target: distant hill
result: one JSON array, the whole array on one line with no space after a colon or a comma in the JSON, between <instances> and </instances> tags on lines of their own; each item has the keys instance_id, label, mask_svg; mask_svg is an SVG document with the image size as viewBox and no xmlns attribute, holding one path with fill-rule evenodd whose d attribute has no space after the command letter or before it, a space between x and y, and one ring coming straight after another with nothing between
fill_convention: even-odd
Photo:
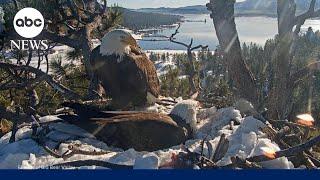
<instances>
[{"instance_id":1,"label":"distant hill","mask_svg":"<svg viewBox=\"0 0 320 180\"><path fill-rule=\"evenodd\" d=\"M177 8L169 8L165 7L155 8L144 8L135 10L135 11L142 12L150 13L151 12L159 13L172 14L205 14L209 13L206 7L202 5L198 5L194 6L189 6Z\"/></svg>"},{"instance_id":2,"label":"distant hill","mask_svg":"<svg viewBox=\"0 0 320 180\"><path fill-rule=\"evenodd\" d=\"M245 1L236 3L235 7L235 11L236 15L244 15L252 16L256 15L275 16L276 14L277 0L247 0ZM164 7L158 8L144 8L135 10L135 11L142 12L148 12L148 13L152 12L168 14L208 14L209 12L205 6L206 5L199 5L195 6L189 6L177 8L168 8ZM311 0L296 0L298 13L300 13L306 11L309 7ZM320 3L318 0L317 8L320 8Z\"/></svg>"},{"instance_id":3,"label":"distant hill","mask_svg":"<svg viewBox=\"0 0 320 180\"><path fill-rule=\"evenodd\" d=\"M138 30L148 28L156 28L162 25L171 25L177 23L181 21L183 17L178 15L167 14L150 12L139 12L130 10L125 8L117 7L111 7L114 8L118 8L122 14L122 26L129 28L133 30ZM0 0L0 5L11 2L11 0Z\"/></svg>"},{"instance_id":4,"label":"distant hill","mask_svg":"<svg viewBox=\"0 0 320 180\"><path fill-rule=\"evenodd\" d=\"M177 23L181 21L183 17L178 15L165 14L161 13L149 12L139 12L130 10L128 9L122 8L120 9L123 15L123 20L122 25L128 28L135 30L149 28L153 28L158 27L162 25L171 25Z\"/></svg>"},{"instance_id":5,"label":"distant hill","mask_svg":"<svg viewBox=\"0 0 320 180\"><path fill-rule=\"evenodd\" d=\"M277 0L245 0L247 1L237 3L235 7L235 10L237 14L262 14L266 15L275 16L277 12ZM309 8L311 0L295 0L297 5L297 13L299 14L306 11ZM318 0L317 7L318 8L320 8L320 4Z\"/></svg>"}]
</instances>

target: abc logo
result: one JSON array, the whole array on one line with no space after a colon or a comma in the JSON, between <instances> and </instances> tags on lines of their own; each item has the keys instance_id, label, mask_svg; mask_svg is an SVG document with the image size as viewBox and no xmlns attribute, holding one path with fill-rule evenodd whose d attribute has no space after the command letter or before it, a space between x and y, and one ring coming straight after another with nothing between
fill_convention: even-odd
<instances>
[{"instance_id":1,"label":"abc logo","mask_svg":"<svg viewBox=\"0 0 320 180\"><path fill-rule=\"evenodd\" d=\"M44 27L44 19L41 13L37 10L33 8L25 8L23 9L22 9L15 15L13 25L14 23L14 28L17 33L21 36L25 38L33 38L39 35L42 31Z\"/></svg>"}]
</instances>

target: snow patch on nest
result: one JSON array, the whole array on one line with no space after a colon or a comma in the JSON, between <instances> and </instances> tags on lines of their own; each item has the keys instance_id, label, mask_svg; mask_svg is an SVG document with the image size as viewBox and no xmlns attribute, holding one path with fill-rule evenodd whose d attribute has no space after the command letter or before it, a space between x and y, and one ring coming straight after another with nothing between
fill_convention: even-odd
<instances>
[{"instance_id":1,"label":"snow patch on nest","mask_svg":"<svg viewBox=\"0 0 320 180\"><path fill-rule=\"evenodd\" d=\"M180 102L171 110L170 114L175 115L182 118L182 119L186 120L186 123L189 124L193 131L195 131L197 128L197 119L196 114L197 116L197 111L199 108L199 102L192 100L186 100Z\"/></svg>"},{"instance_id":2,"label":"snow patch on nest","mask_svg":"<svg viewBox=\"0 0 320 180\"><path fill-rule=\"evenodd\" d=\"M48 141L46 145L52 149L57 149L59 155L68 150L68 146L76 144L81 147L81 150L88 151L112 151L109 154L97 156L81 155L75 155L67 159L57 158L51 156L31 138L31 129L27 127L19 129L16 136L16 142L9 143L11 133L7 134L0 139L0 169L32 169L47 168L54 165L73 161L86 160L94 160L105 161L121 165L128 165L132 166L136 169L157 169L161 166L170 162L173 153L177 154L183 150L178 146L153 152L138 152L132 149L126 151L108 146L104 143L97 140L90 134L79 128L69 124L61 122L53 122L60 119L54 116L47 116L40 119L44 122L52 122L48 127L51 131L47 136ZM201 152L201 142L205 136L214 149L217 147L221 134L225 134L229 141L229 148L226 154L218 163L218 165L226 165L231 163L230 158L236 156L245 158L263 154L263 148L268 148L276 151L280 150L279 146L266 137L260 128L266 127L264 123L252 117L243 118L238 110L231 107L217 110L214 108L197 110L195 114L198 122L196 131L193 139L186 142L186 147L195 152ZM292 163L288 161L286 157L258 164L265 168L288 169L293 167ZM158 105L152 108L156 111L175 112L176 110ZM197 106L197 103L193 103L182 101L180 103L185 106ZM86 166L79 169L97 169L102 168L97 166ZM204 155L208 156L209 152L206 143L204 146ZM230 123L235 121L235 125L231 128Z\"/></svg>"}]
</instances>

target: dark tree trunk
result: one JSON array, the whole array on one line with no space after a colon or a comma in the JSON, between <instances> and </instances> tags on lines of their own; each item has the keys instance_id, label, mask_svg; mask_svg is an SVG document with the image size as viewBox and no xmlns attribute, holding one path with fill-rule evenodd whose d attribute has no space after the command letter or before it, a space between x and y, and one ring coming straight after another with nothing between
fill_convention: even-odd
<instances>
[{"instance_id":1,"label":"dark tree trunk","mask_svg":"<svg viewBox=\"0 0 320 180\"><path fill-rule=\"evenodd\" d=\"M279 41L275 52L273 61L274 63L273 67L274 71L274 79L273 83L274 85L269 96L269 103L268 101L269 112L268 117L274 119L283 119L287 118L288 114L291 110L293 90L294 86L292 81L290 81L290 74L291 64L293 59L292 52L291 54L293 44L294 36L293 30L295 23L295 18L296 6L294 0L277 0L278 27Z\"/></svg>"},{"instance_id":2,"label":"dark tree trunk","mask_svg":"<svg viewBox=\"0 0 320 180\"><path fill-rule=\"evenodd\" d=\"M312 0L308 11L296 17L296 4L294 0L277 0L278 32L277 47L273 55L272 63L274 72L273 77L273 86L268 98L268 117L272 119L283 119L287 118L292 109L294 88L301 79L310 73L310 67L306 67L296 72L292 72L292 67L297 40L301 27L308 18L320 17L320 10L315 11L316 4L316 0ZM241 56L241 49L234 19L234 8L235 0L211 0L207 6L210 11L212 11L211 18L213 19L218 39L222 49L224 50L224 56L231 79L234 81L241 97L245 98L255 103L257 98L256 93L255 81L250 71Z\"/></svg>"},{"instance_id":3,"label":"dark tree trunk","mask_svg":"<svg viewBox=\"0 0 320 180\"><path fill-rule=\"evenodd\" d=\"M211 0L209 4L207 4L208 9L212 12L211 17L214 23L217 36L221 47L224 53L224 60L226 64L228 72L230 76L233 81L238 93L241 98L244 98L250 101L256 105L258 104L257 91L255 79L244 60L242 56L240 43L234 17L234 8L235 0Z\"/></svg>"}]
</instances>

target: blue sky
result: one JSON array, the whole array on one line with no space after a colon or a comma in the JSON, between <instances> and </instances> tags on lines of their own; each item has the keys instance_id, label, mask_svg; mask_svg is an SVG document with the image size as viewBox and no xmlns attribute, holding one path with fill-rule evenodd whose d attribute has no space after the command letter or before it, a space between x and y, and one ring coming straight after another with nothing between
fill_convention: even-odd
<instances>
[{"instance_id":1,"label":"blue sky","mask_svg":"<svg viewBox=\"0 0 320 180\"><path fill-rule=\"evenodd\" d=\"M199 4L205 5L210 0L108 0L108 4L110 5L116 3L123 7L130 8L137 8L156 7L179 7L193 5L201 5ZM244 1L242 0L236 0L239 1Z\"/></svg>"}]
</instances>

